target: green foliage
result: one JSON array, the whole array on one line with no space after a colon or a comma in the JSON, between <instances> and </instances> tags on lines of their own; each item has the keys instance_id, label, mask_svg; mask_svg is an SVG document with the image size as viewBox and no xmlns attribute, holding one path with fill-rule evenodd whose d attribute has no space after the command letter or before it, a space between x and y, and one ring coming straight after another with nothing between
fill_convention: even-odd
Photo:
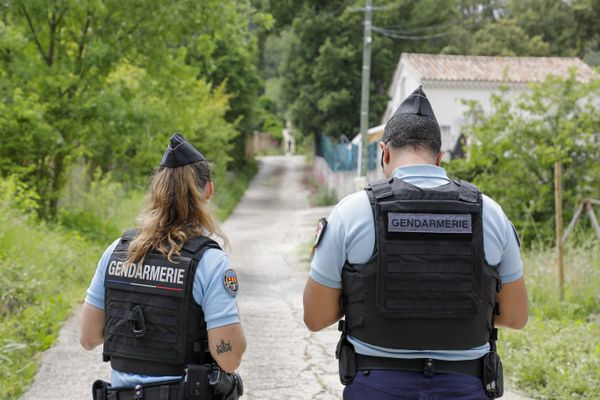
<instances>
[{"instance_id":1,"label":"green foliage","mask_svg":"<svg viewBox=\"0 0 600 400\"><path fill-rule=\"evenodd\" d=\"M255 161L247 162L245 167L234 173L230 173L221 180L215 181L215 192L213 200L214 209L219 220L223 221L228 218L243 195L249 184L256 173L258 168Z\"/></svg>"},{"instance_id":2,"label":"green foliage","mask_svg":"<svg viewBox=\"0 0 600 400\"><path fill-rule=\"evenodd\" d=\"M524 254L524 265L530 301L530 321L523 331L501 331L499 347L507 375L510 377L511 385L539 398L550 399L588 399L600 397L600 388L597 379L600 368L600 300L597 289L600 285L600 244L587 241L580 245L567 247L565 274L565 300L559 300L557 273L554 251L534 250Z\"/></svg>"},{"instance_id":3,"label":"green foliage","mask_svg":"<svg viewBox=\"0 0 600 400\"><path fill-rule=\"evenodd\" d=\"M90 171L112 172L115 179L133 184L143 181L157 164L167 139L174 131L179 130L214 162L217 176L224 176L228 163L244 164L243 145L245 135L259 126L260 105L255 102L261 84L256 59L257 49L254 28L269 29L273 24L272 17L245 4L212 0L200 2L188 0L172 3L157 1L75 1L47 2L37 1L8 1L0 5L0 104L0 177L14 175L37 195L38 213L45 218L55 218L58 213L58 199L72 167L82 162L88 164Z\"/></svg>"},{"instance_id":4,"label":"green foliage","mask_svg":"<svg viewBox=\"0 0 600 400\"><path fill-rule=\"evenodd\" d=\"M281 120L278 116L278 111L275 102L266 96L260 96L259 101L261 111L259 115L261 120L259 131L262 132L269 133L273 138L273 139L281 141L283 138L283 124Z\"/></svg>"},{"instance_id":5,"label":"green foliage","mask_svg":"<svg viewBox=\"0 0 600 400\"><path fill-rule=\"evenodd\" d=\"M71 181L61 196L58 218L59 224L68 229L77 232L87 240L93 243L110 243L118 237L127 229L131 228L142 204L143 192L135 190L126 190L121 183L112 180L110 174L101 175L98 169L89 184L82 184L79 180L87 177L81 170L71 176Z\"/></svg>"},{"instance_id":6,"label":"green foliage","mask_svg":"<svg viewBox=\"0 0 600 400\"><path fill-rule=\"evenodd\" d=\"M484 55L515 56L549 56L549 45L539 36L535 36L530 38L527 34L514 20L506 18L486 25L473 36L474 44L472 50L473 54Z\"/></svg>"},{"instance_id":7,"label":"green foliage","mask_svg":"<svg viewBox=\"0 0 600 400\"><path fill-rule=\"evenodd\" d=\"M491 97L492 112L485 116L476 104L472 102L469 117L474 123L463 128L469 140L467 159L453 160L448 167L452 174L474 182L485 192L500 203L519 231L527 245L552 242L554 230L554 162L561 162L563 166L563 200L564 218L568 221L583 198L600 198L600 187L594 183L600 180L600 150L598 134L600 130L600 114L595 104L600 94L600 83L579 84L572 75L568 80L550 76L544 83L531 86L531 90L512 100L505 89Z\"/></svg>"},{"instance_id":8,"label":"green foliage","mask_svg":"<svg viewBox=\"0 0 600 400\"><path fill-rule=\"evenodd\" d=\"M33 378L37 367L37 353L46 349L54 342L59 327L68 314L73 304L81 298L83 289L89 282L101 253L101 246L91 246L76 233L52 227L16 212L4 198L0 202L0 284L2 288L0 294L0 399L16 399ZM6 183L0 181L3 193L8 193Z\"/></svg>"},{"instance_id":9,"label":"green foliage","mask_svg":"<svg viewBox=\"0 0 600 400\"><path fill-rule=\"evenodd\" d=\"M293 125L305 136L325 132L337 138L341 133L351 138L359 131L364 13L355 11L364 5L363 1L325 2L297 2L294 7L299 11L292 21L289 33L291 37L286 57L280 71L282 80L282 102ZM453 2L438 2L430 0L408 1L395 0L377 4L390 6L384 11L373 13L373 25L401 30L409 35L422 35L423 27L434 27L436 35L420 40L399 40L377 33L373 33L369 118L372 124L380 120L386 108L388 99L386 93L401 52L439 52L447 43L443 30L457 14Z\"/></svg>"}]
</instances>

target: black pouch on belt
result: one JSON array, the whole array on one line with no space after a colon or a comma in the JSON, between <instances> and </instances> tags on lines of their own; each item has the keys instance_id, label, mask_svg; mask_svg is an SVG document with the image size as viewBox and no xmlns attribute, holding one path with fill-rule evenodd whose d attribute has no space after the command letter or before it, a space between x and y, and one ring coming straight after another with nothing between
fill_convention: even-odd
<instances>
[{"instance_id":1,"label":"black pouch on belt","mask_svg":"<svg viewBox=\"0 0 600 400\"><path fill-rule=\"evenodd\" d=\"M110 385L109 383L101 380L97 380L93 383L92 390L93 400L106 400L107 398L107 389Z\"/></svg>"},{"instance_id":2,"label":"black pouch on belt","mask_svg":"<svg viewBox=\"0 0 600 400\"><path fill-rule=\"evenodd\" d=\"M212 371L212 364L205 364L201 365L187 365L186 374L184 379L185 391L185 398L189 400L205 400L213 398L212 393L209 387L209 377Z\"/></svg>"},{"instance_id":3,"label":"black pouch on belt","mask_svg":"<svg viewBox=\"0 0 600 400\"><path fill-rule=\"evenodd\" d=\"M342 334L336 348L336 357L339 363L339 372L340 380L343 385L348 385L353 381L357 371L357 367L355 353L353 345L348 341L345 334Z\"/></svg>"},{"instance_id":4,"label":"black pouch on belt","mask_svg":"<svg viewBox=\"0 0 600 400\"><path fill-rule=\"evenodd\" d=\"M483 363L483 383L488 397L492 399L501 397L503 394L503 373L502 364L499 355L494 351L490 351L484 356Z\"/></svg>"}]
</instances>

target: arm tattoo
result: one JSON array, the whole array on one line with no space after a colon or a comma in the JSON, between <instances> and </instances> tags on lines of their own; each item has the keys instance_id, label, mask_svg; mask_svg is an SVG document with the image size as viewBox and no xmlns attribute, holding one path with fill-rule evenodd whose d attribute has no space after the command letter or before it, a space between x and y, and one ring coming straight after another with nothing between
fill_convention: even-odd
<instances>
[{"instance_id":1,"label":"arm tattoo","mask_svg":"<svg viewBox=\"0 0 600 400\"><path fill-rule=\"evenodd\" d=\"M223 339L221 339L221 343L216 346L217 355L218 354L219 354L232 351L232 347L230 341L226 342L225 343Z\"/></svg>"}]
</instances>

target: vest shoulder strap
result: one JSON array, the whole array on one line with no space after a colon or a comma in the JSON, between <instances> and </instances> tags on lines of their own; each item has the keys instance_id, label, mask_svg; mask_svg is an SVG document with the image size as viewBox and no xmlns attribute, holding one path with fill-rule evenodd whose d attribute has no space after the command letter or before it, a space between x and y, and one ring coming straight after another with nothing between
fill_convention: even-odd
<instances>
[{"instance_id":1,"label":"vest shoulder strap","mask_svg":"<svg viewBox=\"0 0 600 400\"><path fill-rule=\"evenodd\" d=\"M460 187L459 192L459 199L462 201L472 203L478 203L479 191L477 187L471 183L466 181L460 180L459 183Z\"/></svg>"},{"instance_id":2,"label":"vest shoulder strap","mask_svg":"<svg viewBox=\"0 0 600 400\"><path fill-rule=\"evenodd\" d=\"M201 258L205 251L211 248L221 249L220 245L214 240L208 237L204 236L200 236L191 239L186 242L183 247L183 250L189 254L191 258L197 261Z\"/></svg>"},{"instance_id":3,"label":"vest shoulder strap","mask_svg":"<svg viewBox=\"0 0 600 400\"><path fill-rule=\"evenodd\" d=\"M380 200L394 195L391 184L389 179L384 180L380 180L373 183L369 185L367 189L370 189L377 200Z\"/></svg>"},{"instance_id":4,"label":"vest shoulder strap","mask_svg":"<svg viewBox=\"0 0 600 400\"><path fill-rule=\"evenodd\" d=\"M127 251L130 245L132 240L138 235L138 230L136 229L131 229L124 232L114 250L116 252L120 252Z\"/></svg>"}]
</instances>

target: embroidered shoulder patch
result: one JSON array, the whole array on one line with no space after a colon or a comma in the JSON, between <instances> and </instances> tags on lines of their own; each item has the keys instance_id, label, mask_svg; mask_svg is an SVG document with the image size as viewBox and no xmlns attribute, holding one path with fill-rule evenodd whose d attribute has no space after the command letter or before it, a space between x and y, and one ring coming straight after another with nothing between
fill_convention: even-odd
<instances>
[{"instance_id":1,"label":"embroidered shoulder patch","mask_svg":"<svg viewBox=\"0 0 600 400\"><path fill-rule=\"evenodd\" d=\"M234 270L233 269L229 269L224 272L223 278L223 282L226 289L229 293L230 295L235 296L237 295L239 288L239 284L237 276Z\"/></svg>"},{"instance_id":2,"label":"embroidered shoulder patch","mask_svg":"<svg viewBox=\"0 0 600 400\"><path fill-rule=\"evenodd\" d=\"M312 248L311 247L310 259L312 260L313 257L315 253L317 247L321 239L326 227L328 222L326 218L321 218L318 222L315 233Z\"/></svg>"}]
</instances>

